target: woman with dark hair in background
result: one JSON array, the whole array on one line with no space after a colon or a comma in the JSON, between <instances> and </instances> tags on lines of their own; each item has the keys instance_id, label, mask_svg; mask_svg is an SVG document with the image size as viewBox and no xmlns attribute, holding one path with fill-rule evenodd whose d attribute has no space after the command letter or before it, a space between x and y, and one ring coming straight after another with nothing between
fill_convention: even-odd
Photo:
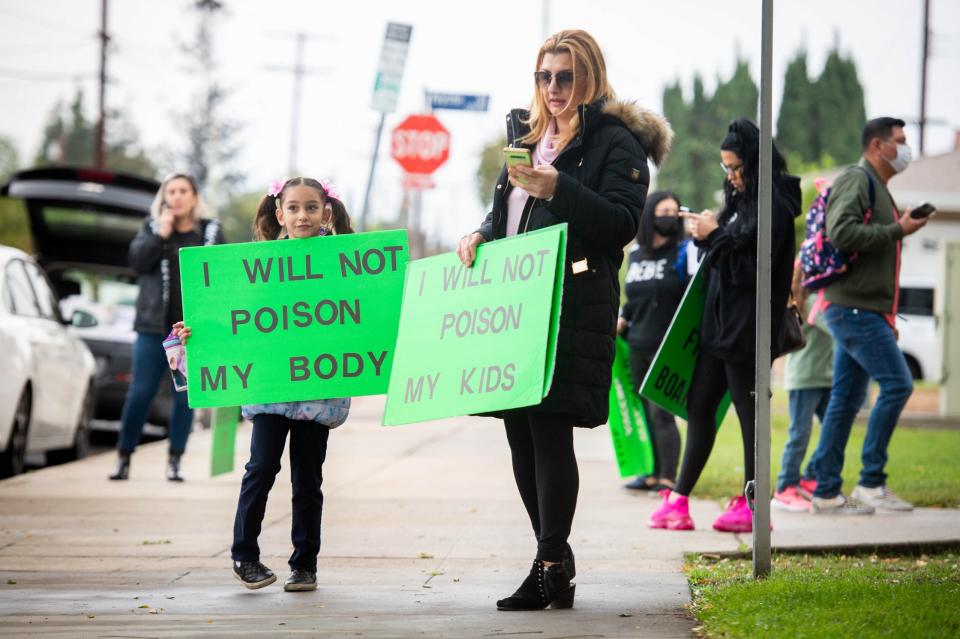
<instances>
[{"instance_id":1,"label":"woman with dark hair in background","mask_svg":"<svg viewBox=\"0 0 960 639\"><path fill-rule=\"evenodd\" d=\"M663 505L650 517L650 527L693 530L687 499L696 484L713 448L716 432L715 415L723 397L729 389L740 424L744 450L744 485L754 479L754 422L755 350L759 150L759 131L754 122L741 118L731 123L720 150L722 166L727 175L724 187L724 206L718 215L706 209L702 214L682 213L689 222L690 233L706 251L703 266L706 290L699 353L687 397L688 429L683 461L675 490L665 495ZM770 320L772 325L771 358L781 351L779 335L789 295L795 250L794 219L800 212L800 179L786 174L786 163L774 144L772 151L773 211L763 211L771 225L772 259ZM752 531L752 516L746 499L742 494L731 499L726 510L713 523L714 529L727 532Z\"/></svg>"},{"instance_id":2,"label":"woman with dark hair in background","mask_svg":"<svg viewBox=\"0 0 960 639\"><path fill-rule=\"evenodd\" d=\"M630 370L634 388L637 393L683 295L688 280L687 261L687 240L683 239L683 224L679 217L680 199L671 191L657 191L648 196L642 215L636 241L628 256L628 267L624 287L627 300L618 323L618 333L625 333L630 347ZM638 477L625 486L630 489L658 491L674 489L680 452L680 436L674 416L668 411L641 397L647 423L653 445L654 465L652 475Z\"/></svg>"},{"instance_id":3,"label":"woman with dark hair in background","mask_svg":"<svg viewBox=\"0 0 960 639\"><path fill-rule=\"evenodd\" d=\"M169 366L162 342L173 324L183 320L180 275L178 253L180 248L225 243L222 229L217 221L203 217L206 212L194 177L184 174L174 174L164 179L151 207L151 217L145 221L129 248L128 261L138 276L138 294L134 326L137 336L134 346L132 380L122 409L120 434L118 440L118 461L110 480L125 480L129 478L130 458L140 440L150 405ZM193 421L193 412L188 406L186 392L173 392L168 427L169 452L166 476L169 481L183 481L180 471L180 458L185 449Z\"/></svg>"}]
</instances>

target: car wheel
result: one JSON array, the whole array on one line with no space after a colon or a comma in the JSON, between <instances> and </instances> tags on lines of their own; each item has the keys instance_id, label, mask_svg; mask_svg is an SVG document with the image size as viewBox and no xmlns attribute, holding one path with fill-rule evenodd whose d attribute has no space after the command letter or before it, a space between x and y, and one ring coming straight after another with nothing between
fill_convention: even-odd
<instances>
[{"instance_id":1,"label":"car wheel","mask_svg":"<svg viewBox=\"0 0 960 639\"><path fill-rule=\"evenodd\" d=\"M907 365L913 380L920 381L923 379L923 375L921 367L918 361L912 355L905 355Z\"/></svg>"},{"instance_id":2,"label":"car wheel","mask_svg":"<svg viewBox=\"0 0 960 639\"><path fill-rule=\"evenodd\" d=\"M22 393L18 402L14 416L13 425L6 450L0 456L0 477L11 477L23 472L27 445L27 437L30 419L31 403L31 395L29 389L25 389Z\"/></svg>"}]
</instances>

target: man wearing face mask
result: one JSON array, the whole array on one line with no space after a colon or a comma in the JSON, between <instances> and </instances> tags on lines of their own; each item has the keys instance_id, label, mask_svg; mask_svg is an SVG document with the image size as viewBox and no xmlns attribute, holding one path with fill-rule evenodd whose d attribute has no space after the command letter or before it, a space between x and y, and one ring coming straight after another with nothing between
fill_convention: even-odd
<instances>
[{"instance_id":1,"label":"man wearing face mask","mask_svg":"<svg viewBox=\"0 0 960 639\"><path fill-rule=\"evenodd\" d=\"M817 513L870 514L876 510L909 512L914 506L895 495L886 485L887 448L903 407L913 391L912 378L897 342L895 319L897 311L901 240L924 226L928 220L911 218L908 211L900 213L887 187L888 179L906 169L912 155L904 133L904 120L885 117L870 120L862 130L862 161L842 173L834 183L827 206L827 234L834 246L847 255L857 254L857 259L849 264L847 272L825 289L825 321L835 341L833 386L817 449L812 460L818 478L812 506ZM844 452L856 414L864 402L870 378L877 382L881 390L868 422L863 448L861 477L848 500L841 492Z\"/></svg>"}]
</instances>

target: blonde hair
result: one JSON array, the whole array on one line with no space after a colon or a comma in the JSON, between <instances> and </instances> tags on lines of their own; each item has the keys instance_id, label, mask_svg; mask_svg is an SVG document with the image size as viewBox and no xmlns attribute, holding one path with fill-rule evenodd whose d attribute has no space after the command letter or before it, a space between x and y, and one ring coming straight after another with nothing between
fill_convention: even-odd
<instances>
[{"instance_id":1,"label":"blonde hair","mask_svg":"<svg viewBox=\"0 0 960 639\"><path fill-rule=\"evenodd\" d=\"M572 95L576 94L578 87L584 87L583 104L589 104L600 99L612 100L617 96L608 81L605 62L601 49L593 37L584 30L566 30L552 35L542 44L537 57L535 71L540 69L545 54L569 53L572 60L572 70L574 78ZM535 144L545 135L552 117L536 82L530 110L530 117L527 123L531 130L521 141L528 144ZM579 113L575 113L571 120L569 129L565 134L557 136L554 141L560 149L564 147L580 133Z\"/></svg>"},{"instance_id":2,"label":"blonde hair","mask_svg":"<svg viewBox=\"0 0 960 639\"><path fill-rule=\"evenodd\" d=\"M154 198L150 208L150 212L151 218L155 219L159 218L164 200L164 193L165 189L170 182L176 179L184 179L189 183L197 199L196 203L191 211L191 216L195 222L203 218L213 219L215 216L206 205L200 194L196 180L191 175L183 173L174 173L164 178Z\"/></svg>"}]
</instances>

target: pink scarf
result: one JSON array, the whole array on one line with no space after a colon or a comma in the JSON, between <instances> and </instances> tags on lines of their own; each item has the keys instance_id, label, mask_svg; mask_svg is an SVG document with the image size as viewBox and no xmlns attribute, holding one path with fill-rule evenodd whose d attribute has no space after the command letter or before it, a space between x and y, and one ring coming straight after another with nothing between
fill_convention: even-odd
<instances>
[{"instance_id":1,"label":"pink scarf","mask_svg":"<svg viewBox=\"0 0 960 639\"><path fill-rule=\"evenodd\" d=\"M556 118L552 118L546 132L534 149L532 155L532 160L534 167L544 164L552 164L560 154L552 139L557 135ZM509 195L507 204L508 212L506 230L506 237L518 234L521 218L529 196L526 190L515 186Z\"/></svg>"}]
</instances>

